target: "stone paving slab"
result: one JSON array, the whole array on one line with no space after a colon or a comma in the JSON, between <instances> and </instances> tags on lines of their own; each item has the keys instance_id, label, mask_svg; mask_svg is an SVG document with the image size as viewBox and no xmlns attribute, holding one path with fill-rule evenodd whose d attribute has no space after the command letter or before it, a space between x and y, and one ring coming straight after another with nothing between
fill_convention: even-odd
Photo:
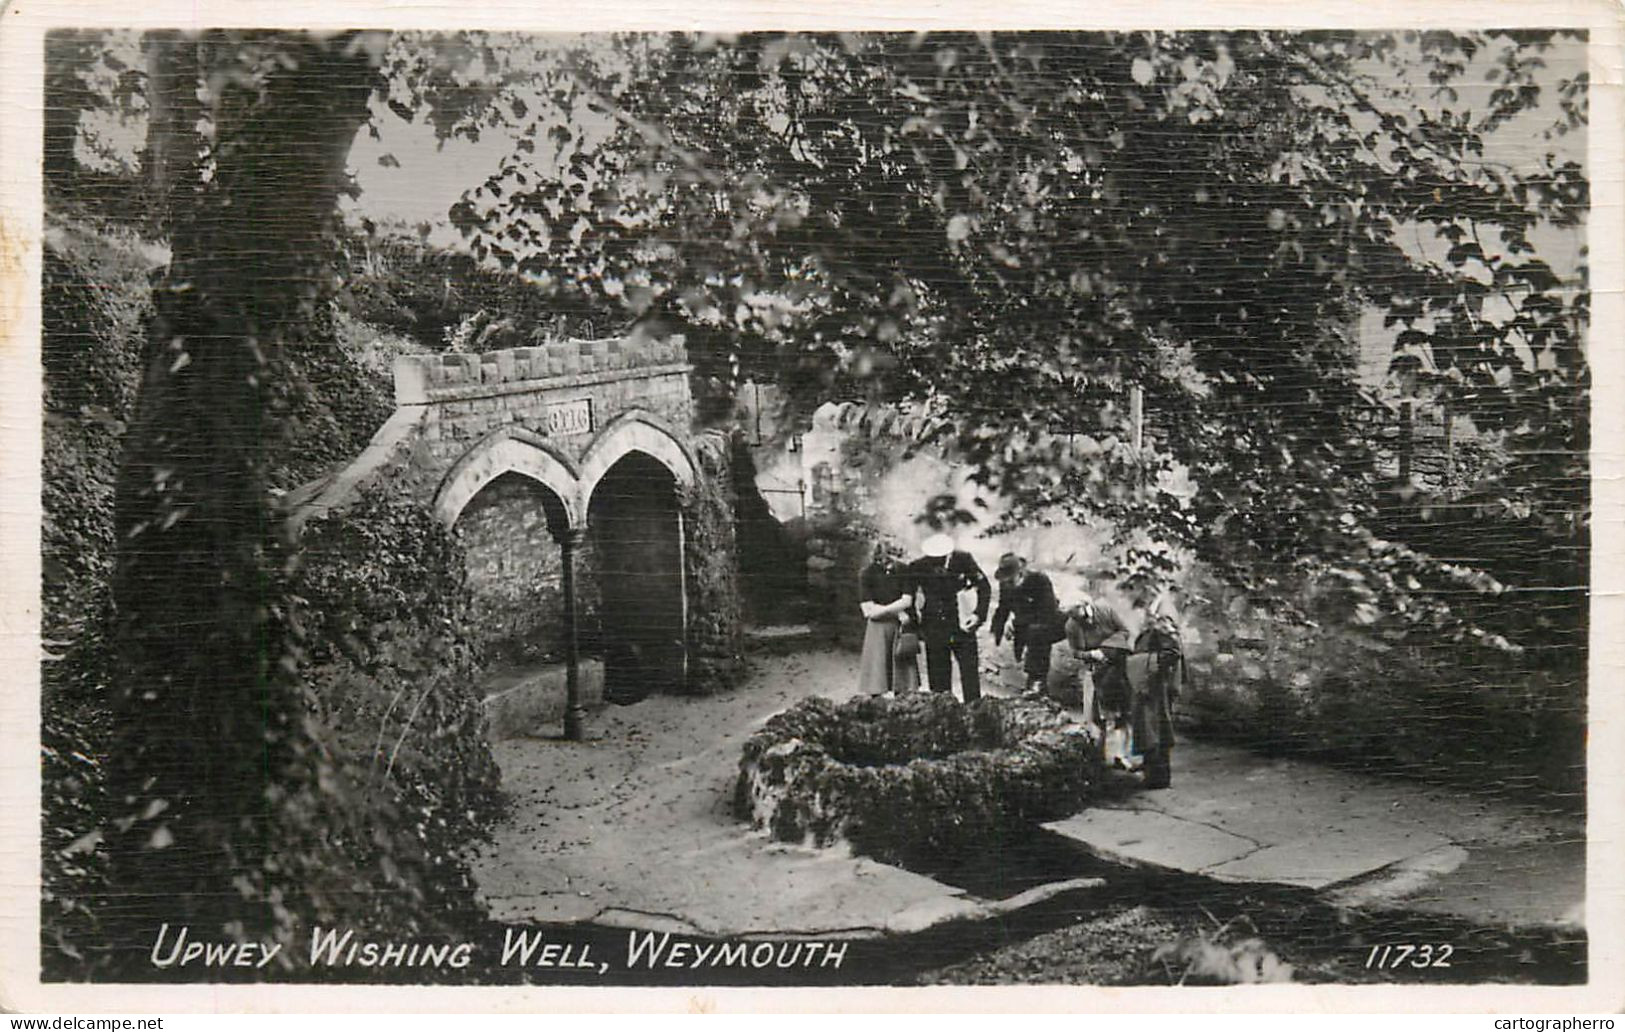
<instances>
[{"instance_id":1,"label":"stone paving slab","mask_svg":"<svg viewBox=\"0 0 1625 1032\"><path fill-rule=\"evenodd\" d=\"M1408 911L1456 915L1468 912L1484 923L1509 928L1553 928L1571 930L1584 928L1586 893L1586 846L1583 841L1569 840L1516 846L1477 845L1466 851L1461 863L1451 866L1396 902ZM1395 906L1395 902L1384 900L1378 905Z\"/></svg>"},{"instance_id":2,"label":"stone paving slab","mask_svg":"<svg viewBox=\"0 0 1625 1032\"><path fill-rule=\"evenodd\" d=\"M481 886L493 919L507 923L596 921L642 927L672 927L699 934L737 936L764 933L830 936L878 934L898 923L908 924L920 911L959 914L976 902L957 889L894 867L838 854L776 848L762 839L742 837L721 847L674 850L647 849L640 857L625 857L621 847L640 844L617 834L579 845L568 857L542 856L483 864ZM534 893L525 890L531 884L555 882L562 877L585 887L579 892Z\"/></svg>"},{"instance_id":3,"label":"stone paving slab","mask_svg":"<svg viewBox=\"0 0 1625 1032\"><path fill-rule=\"evenodd\" d=\"M1379 871L1396 863L1450 845L1442 836L1391 826L1352 831L1334 826L1314 835L1263 848L1233 860L1202 869L1200 873L1220 880L1283 884L1320 889Z\"/></svg>"},{"instance_id":4,"label":"stone paving slab","mask_svg":"<svg viewBox=\"0 0 1625 1032\"><path fill-rule=\"evenodd\" d=\"M1092 809L1067 819L1046 824L1045 828L1080 844L1104 859L1138 865L1148 865L1184 871L1200 871L1244 857L1259 850L1260 843L1213 827L1150 811L1123 809Z\"/></svg>"}]
</instances>

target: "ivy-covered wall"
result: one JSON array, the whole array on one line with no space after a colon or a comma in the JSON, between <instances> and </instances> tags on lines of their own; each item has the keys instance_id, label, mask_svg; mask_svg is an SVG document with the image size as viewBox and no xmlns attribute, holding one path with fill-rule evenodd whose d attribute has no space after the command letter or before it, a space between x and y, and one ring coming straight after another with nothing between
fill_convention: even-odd
<instances>
[{"instance_id":1,"label":"ivy-covered wall","mask_svg":"<svg viewBox=\"0 0 1625 1032\"><path fill-rule=\"evenodd\" d=\"M743 609L735 525L735 501L732 483L732 448L729 436L717 430L696 435L692 447L701 473L684 504L686 568L688 591L688 692L704 694L732 686L744 670L742 629Z\"/></svg>"}]
</instances>

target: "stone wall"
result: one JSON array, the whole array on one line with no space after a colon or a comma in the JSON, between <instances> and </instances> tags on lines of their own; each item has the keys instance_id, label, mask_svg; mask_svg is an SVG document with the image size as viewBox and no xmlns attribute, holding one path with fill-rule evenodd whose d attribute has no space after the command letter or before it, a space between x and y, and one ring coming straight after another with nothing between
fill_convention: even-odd
<instances>
[{"instance_id":1,"label":"stone wall","mask_svg":"<svg viewBox=\"0 0 1625 1032\"><path fill-rule=\"evenodd\" d=\"M814 624L827 639L849 649L861 649L865 628L860 612L862 571L871 560L881 529L876 519L876 496L884 476L893 469L903 443L853 434L839 437L833 460L815 466L816 486L808 508L807 573L809 608Z\"/></svg>"},{"instance_id":2,"label":"stone wall","mask_svg":"<svg viewBox=\"0 0 1625 1032\"><path fill-rule=\"evenodd\" d=\"M866 628L860 612L861 593L860 578L873 553L874 538L861 521L841 522L830 520L815 524L808 539L807 580L808 610L812 626L828 641L853 650L861 649Z\"/></svg>"},{"instance_id":3,"label":"stone wall","mask_svg":"<svg viewBox=\"0 0 1625 1032\"><path fill-rule=\"evenodd\" d=\"M549 528L542 489L528 478L511 474L498 478L477 494L460 516L454 532L465 556L478 639L490 660L500 663L563 658L563 617L560 549ZM578 635L584 652L597 653L596 631L598 615L595 551L589 537L577 553Z\"/></svg>"}]
</instances>

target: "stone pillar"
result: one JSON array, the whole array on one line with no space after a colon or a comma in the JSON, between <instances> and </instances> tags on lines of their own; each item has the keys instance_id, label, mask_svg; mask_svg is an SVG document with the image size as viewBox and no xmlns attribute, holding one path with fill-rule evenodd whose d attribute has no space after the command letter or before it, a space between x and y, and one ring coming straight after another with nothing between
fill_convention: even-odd
<instances>
[{"instance_id":1,"label":"stone pillar","mask_svg":"<svg viewBox=\"0 0 1625 1032\"><path fill-rule=\"evenodd\" d=\"M691 638L690 631L690 615L687 526L684 513L694 502L694 491L677 485L677 511L678 563L680 602L681 669L679 684L683 692L690 692L689 659Z\"/></svg>"},{"instance_id":2,"label":"stone pillar","mask_svg":"<svg viewBox=\"0 0 1625 1032\"><path fill-rule=\"evenodd\" d=\"M564 528L553 533L561 551L561 583L563 599L563 631L566 671L566 696L564 716L564 736L567 740L580 741L584 736L585 709L581 693L578 637L577 594L575 573L576 555L583 536L580 528Z\"/></svg>"}]
</instances>

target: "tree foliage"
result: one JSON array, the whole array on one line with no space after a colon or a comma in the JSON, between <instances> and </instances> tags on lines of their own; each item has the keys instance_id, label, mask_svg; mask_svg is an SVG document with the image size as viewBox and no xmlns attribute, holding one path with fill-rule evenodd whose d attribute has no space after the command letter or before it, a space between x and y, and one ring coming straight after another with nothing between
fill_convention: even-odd
<instances>
[{"instance_id":1,"label":"tree foliage","mask_svg":"<svg viewBox=\"0 0 1625 1032\"><path fill-rule=\"evenodd\" d=\"M1361 603L1430 627L1459 626L1445 598L1495 587L1493 580L1394 541L1379 507L1391 471L1375 432L1394 417L1361 378L1349 328L1363 306L1377 306L1398 330L1392 366L1423 396L1447 402L1505 445L1504 491L1580 533L1586 463L1585 288L1562 283L1530 243L1536 227L1577 225L1589 199L1582 167L1555 152L1519 168L1485 157L1485 136L1514 120L1548 116L1554 137L1585 123L1585 73L1555 83L1541 55L1566 41L1551 32L1407 34L1200 32L589 38L569 43L471 35L395 49L396 105L475 66L483 77L434 109L441 133L510 132L515 153L451 211L475 255L519 270L560 292L614 299L632 317L679 321L713 368L770 372L808 401L873 394L917 401L1021 518L1057 509L1185 546L1266 597L1295 575L1352 570ZM1144 391L1151 447L1135 450L1125 432L1130 388ZM1162 473L1184 468L1194 491L1170 492ZM1470 80L1492 82L1487 99L1460 99ZM1155 576L1167 553L1145 553L1142 573Z\"/></svg>"}]
</instances>

